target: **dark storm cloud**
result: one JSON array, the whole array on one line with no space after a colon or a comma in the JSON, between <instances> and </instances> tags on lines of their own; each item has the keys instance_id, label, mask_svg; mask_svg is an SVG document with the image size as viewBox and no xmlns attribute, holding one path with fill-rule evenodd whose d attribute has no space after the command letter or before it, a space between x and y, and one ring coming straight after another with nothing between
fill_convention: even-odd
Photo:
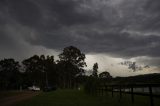
<instances>
[{"instance_id":1,"label":"dark storm cloud","mask_svg":"<svg viewBox=\"0 0 160 106\"><path fill-rule=\"evenodd\" d=\"M79 2L72 0L44 0L34 0L36 1L30 0L17 0L11 1L13 0L8 0L7 4L8 8L8 11L11 17L13 18L19 23L23 25L28 27L32 27L42 29L46 29L55 28L57 27L60 28L64 26L69 26L79 24L85 24L93 22L96 20L96 17L91 17L89 13L83 14L77 12L76 9L76 8L79 4ZM55 29L51 29L53 30ZM46 27L48 28L45 28Z\"/></svg>"},{"instance_id":2,"label":"dark storm cloud","mask_svg":"<svg viewBox=\"0 0 160 106\"><path fill-rule=\"evenodd\" d=\"M32 27L38 25L39 25L40 21L42 16L41 17L41 12L40 12L38 7L30 1L28 0L10 0L7 2L8 8L8 13L10 14L10 18L11 17L17 21L19 23L25 26L29 26Z\"/></svg>"},{"instance_id":3,"label":"dark storm cloud","mask_svg":"<svg viewBox=\"0 0 160 106\"><path fill-rule=\"evenodd\" d=\"M69 25L67 26L78 24L86 24L92 22L94 22L94 18L96 17L94 17L89 16L89 14L83 14L79 13L75 10L76 8L77 5L78 7L78 3L75 1L71 0L67 1L67 0L65 1L59 0L55 0L49 5L50 7L50 11L52 12L52 16L55 17L58 22L63 25Z\"/></svg>"},{"instance_id":4,"label":"dark storm cloud","mask_svg":"<svg viewBox=\"0 0 160 106\"><path fill-rule=\"evenodd\" d=\"M91 53L105 53L113 56L124 57L150 56L153 57L160 57L160 12L159 14L160 6L160 0L136 0L132 1L128 0L89 0L91 1L83 0L4 0L0 2L1 7L0 14L0 23L4 23L0 25L3 28L6 24L11 26L11 28L21 36L14 36L19 37L26 42L32 45L43 46L47 48L54 49L58 50L70 45L76 46L86 52ZM5 32L1 33L3 39L0 39L1 42L2 40L10 43L10 39L4 39L3 34L9 36L6 29ZM15 31L14 24L16 28Z\"/></svg>"}]
</instances>

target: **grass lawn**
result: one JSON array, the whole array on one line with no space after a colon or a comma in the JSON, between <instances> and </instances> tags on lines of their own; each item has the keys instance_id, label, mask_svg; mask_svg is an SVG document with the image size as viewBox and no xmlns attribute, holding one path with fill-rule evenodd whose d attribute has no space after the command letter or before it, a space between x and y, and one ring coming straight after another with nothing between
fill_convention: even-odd
<instances>
[{"instance_id":1,"label":"grass lawn","mask_svg":"<svg viewBox=\"0 0 160 106\"><path fill-rule=\"evenodd\" d=\"M135 96L135 103L133 104L131 103L131 99L130 95L123 95L121 100L119 102L119 95L114 95L113 99L109 93L108 96L93 96L85 94L83 91L73 90L56 90L58 91L48 92L43 92L40 94L27 100L21 102L16 105L17 106L150 106L150 102L149 97L137 96ZM160 106L160 99L154 99L155 106Z\"/></svg>"}]
</instances>

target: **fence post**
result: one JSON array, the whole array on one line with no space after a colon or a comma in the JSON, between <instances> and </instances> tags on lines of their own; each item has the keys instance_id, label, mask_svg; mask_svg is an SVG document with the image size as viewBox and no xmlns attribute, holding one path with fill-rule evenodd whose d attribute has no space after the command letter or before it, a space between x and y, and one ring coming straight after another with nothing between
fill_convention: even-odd
<instances>
[{"instance_id":1,"label":"fence post","mask_svg":"<svg viewBox=\"0 0 160 106\"><path fill-rule=\"evenodd\" d=\"M102 97L104 94L103 95L104 92L104 87L102 87Z\"/></svg>"},{"instance_id":2,"label":"fence post","mask_svg":"<svg viewBox=\"0 0 160 106\"><path fill-rule=\"evenodd\" d=\"M108 95L108 89L106 88L108 88L106 84L105 86L105 90L104 88L105 91L105 95Z\"/></svg>"},{"instance_id":3,"label":"fence post","mask_svg":"<svg viewBox=\"0 0 160 106\"><path fill-rule=\"evenodd\" d=\"M98 96L101 96L101 87L99 87L98 92Z\"/></svg>"},{"instance_id":4,"label":"fence post","mask_svg":"<svg viewBox=\"0 0 160 106\"><path fill-rule=\"evenodd\" d=\"M97 96L101 95L100 94L100 86L97 91Z\"/></svg>"},{"instance_id":5,"label":"fence post","mask_svg":"<svg viewBox=\"0 0 160 106\"><path fill-rule=\"evenodd\" d=\"M152 89L151 84L149 87L150 99L150 105L153 106L154 106L153 98Z\"/></svg>"},{"instance_id":6,"label":"fence post","mask_svg":"<svg viewBox=\"0 0 160 106\"><path fill-rule=\"evenodd\" d=\"M131 86L131 95L132 103L134 103L134 95L133 90L133 86Z\"/></svg>"},{"instance_id":7,"label":"fence post","mask_svg":"<svg viewBox=\"0 0 160 106\"><path fill-rule=\"evenodd\" d=\"M93 91L96 96L98 96L98 92L99 88L97 86L95 90L96 91Z\"/></svg>"},{"instance_id":8,"label":"fence post","mask_svg":"<svg viewBox=\"0 0 160 106\"><path fill-rule=\"evenodd\" d=\"M112 87L112 98L114 96L113 93L113 84Z\"/></svg>"},{"instance_id":9,"label":"fence post","mask_svg":"<svg viewBox=\"0 0 160 106\"><path fill-rule=\"evenodd\" d=\"M120 100L122 97L121 85L119 86L120 92Z\"/></svg>"}]
</instances>

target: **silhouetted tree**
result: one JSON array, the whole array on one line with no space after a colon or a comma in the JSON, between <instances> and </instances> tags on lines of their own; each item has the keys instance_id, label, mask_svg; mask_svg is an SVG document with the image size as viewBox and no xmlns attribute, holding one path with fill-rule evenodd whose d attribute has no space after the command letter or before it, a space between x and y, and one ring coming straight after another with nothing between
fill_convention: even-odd
<instances>
[{"instance_id":1,"label":"silhouetted tree","mask_svg":"<svg viewBox=\"0 0 160 106\"><path fill-rule=\"evenodd\" d=\"M63 52L59 55L60 61L58 61L58 65L60 68L62 74L61 78L63 81L63 87L67 87L70 88L74 86L75 82L75 78L79 75L80 75L85 71L82 68L86 66L85 58L85 54L84 54L77 48L73 46L69 46L69 47L64 48Z\"/></svg>"},{"instance_id":2,"label":"silhouetted tree","mask_svg":"<svg viewBox=\"0 0 160 106\"><path fill-rule=\"evenodd\" d=\"M19 71L19 66L20 68L19 62L18 62L13 59L2 59L4 60L0 60L0 88L4 90L11 89L18 89L21 84L21 80L22 81L20 77L21 77L21 73Z\"/></svg>"},{"instance_id":3,"label":"silhouetted tree","mask_svg":"<svg viewBox=\"0 0 160 106\"><path fill-rule=\"evenodd\" d=\"M45 71L48 78L45 80L48 80L48 84L55 85L57 85L58 81L59 74L56 69L56 64L54 60L54 56L47 56L45 60L45 64L44 62L45 66Z\"/></svg>"},{"instance_id":4,"label":"silhouetted tree","mask_svg":"<svg viewBox=\"0 0 160 106\"><path fill-rule=\"evenodd\" d=\"M99 74L99 78L104 78L108 79L112 78L112 77L109 72L105 71Z\"/></svg>"},{"instance_id":5,"label":"silhouetted tree","mask_svg":"<svg viewBox=\"0 0 160 106\"><path fill-rule=\"evenodd\" d=\"M98 71L98 63L95 63L93 66L93 71L92 76L97 77L98 77L98 73L97 75Z\"/></svg>"},{"instance_id":6,"label":"silhouetted tree","mask_svg":"<svg viewBox=\"0 0 160 106\"><path fill-rule=\"evenodd\" d=\"M44 75L43 73L45 68L45 64L43 64L43 61L42 61L44 57L44 55L43 55L39 57L38 55L35 55L31 57L22 61L22 62L25 67L25 73L27 76L28 80L28 84L33 85L33 84L41 86L43 85L44 78L43 74Z\"/></svg>"},{"instance_id":7,"label":"silhouetted tree","mask_svg":"<svg viewBox=\"0 0 160 106\"><path fill-rule=\"evenodd\" d=\"M52 85L57 83L56 79L58 79L57 76L58 78L56 71L55 72L55 67L54 56L49 56L45 57L44 55L37 56L39 55L35 55L27 59L25 59L22 63L24 64L25 68L25 74L27 75L28 79L28 84L33 85L33 84L38 85L42 87L47 86L50 84Z\"/></svg>"}]
</instances>

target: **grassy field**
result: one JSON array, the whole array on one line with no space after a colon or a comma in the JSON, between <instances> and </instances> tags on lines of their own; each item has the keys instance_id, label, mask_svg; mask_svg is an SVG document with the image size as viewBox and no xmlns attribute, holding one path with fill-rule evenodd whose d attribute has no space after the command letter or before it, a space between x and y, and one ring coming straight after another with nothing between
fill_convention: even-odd
<instances>
[{"instance_id":1,"label":"grassy field","mask_svg":"<svg viewBox=\"0 0 160 106\"><path fill-rule=\"evenodd\" d=\"M40 94L32 98L21 102L16 105L17 106L132 106L140 106L144 105L146 106L150 106L150 104L149 97L135 96L135 103L133 104L132 105L130 95L123 95L122 99L120 101L119 99L119 95L114 95L113 99L109 93L108 96L93 96L85 94L83 91L73 90L58 90L56 91L50 92L44 93L46 92L43 92ZM154 99L155 106L160 106L160 99Z\"/></svg>"}]
</instances>

